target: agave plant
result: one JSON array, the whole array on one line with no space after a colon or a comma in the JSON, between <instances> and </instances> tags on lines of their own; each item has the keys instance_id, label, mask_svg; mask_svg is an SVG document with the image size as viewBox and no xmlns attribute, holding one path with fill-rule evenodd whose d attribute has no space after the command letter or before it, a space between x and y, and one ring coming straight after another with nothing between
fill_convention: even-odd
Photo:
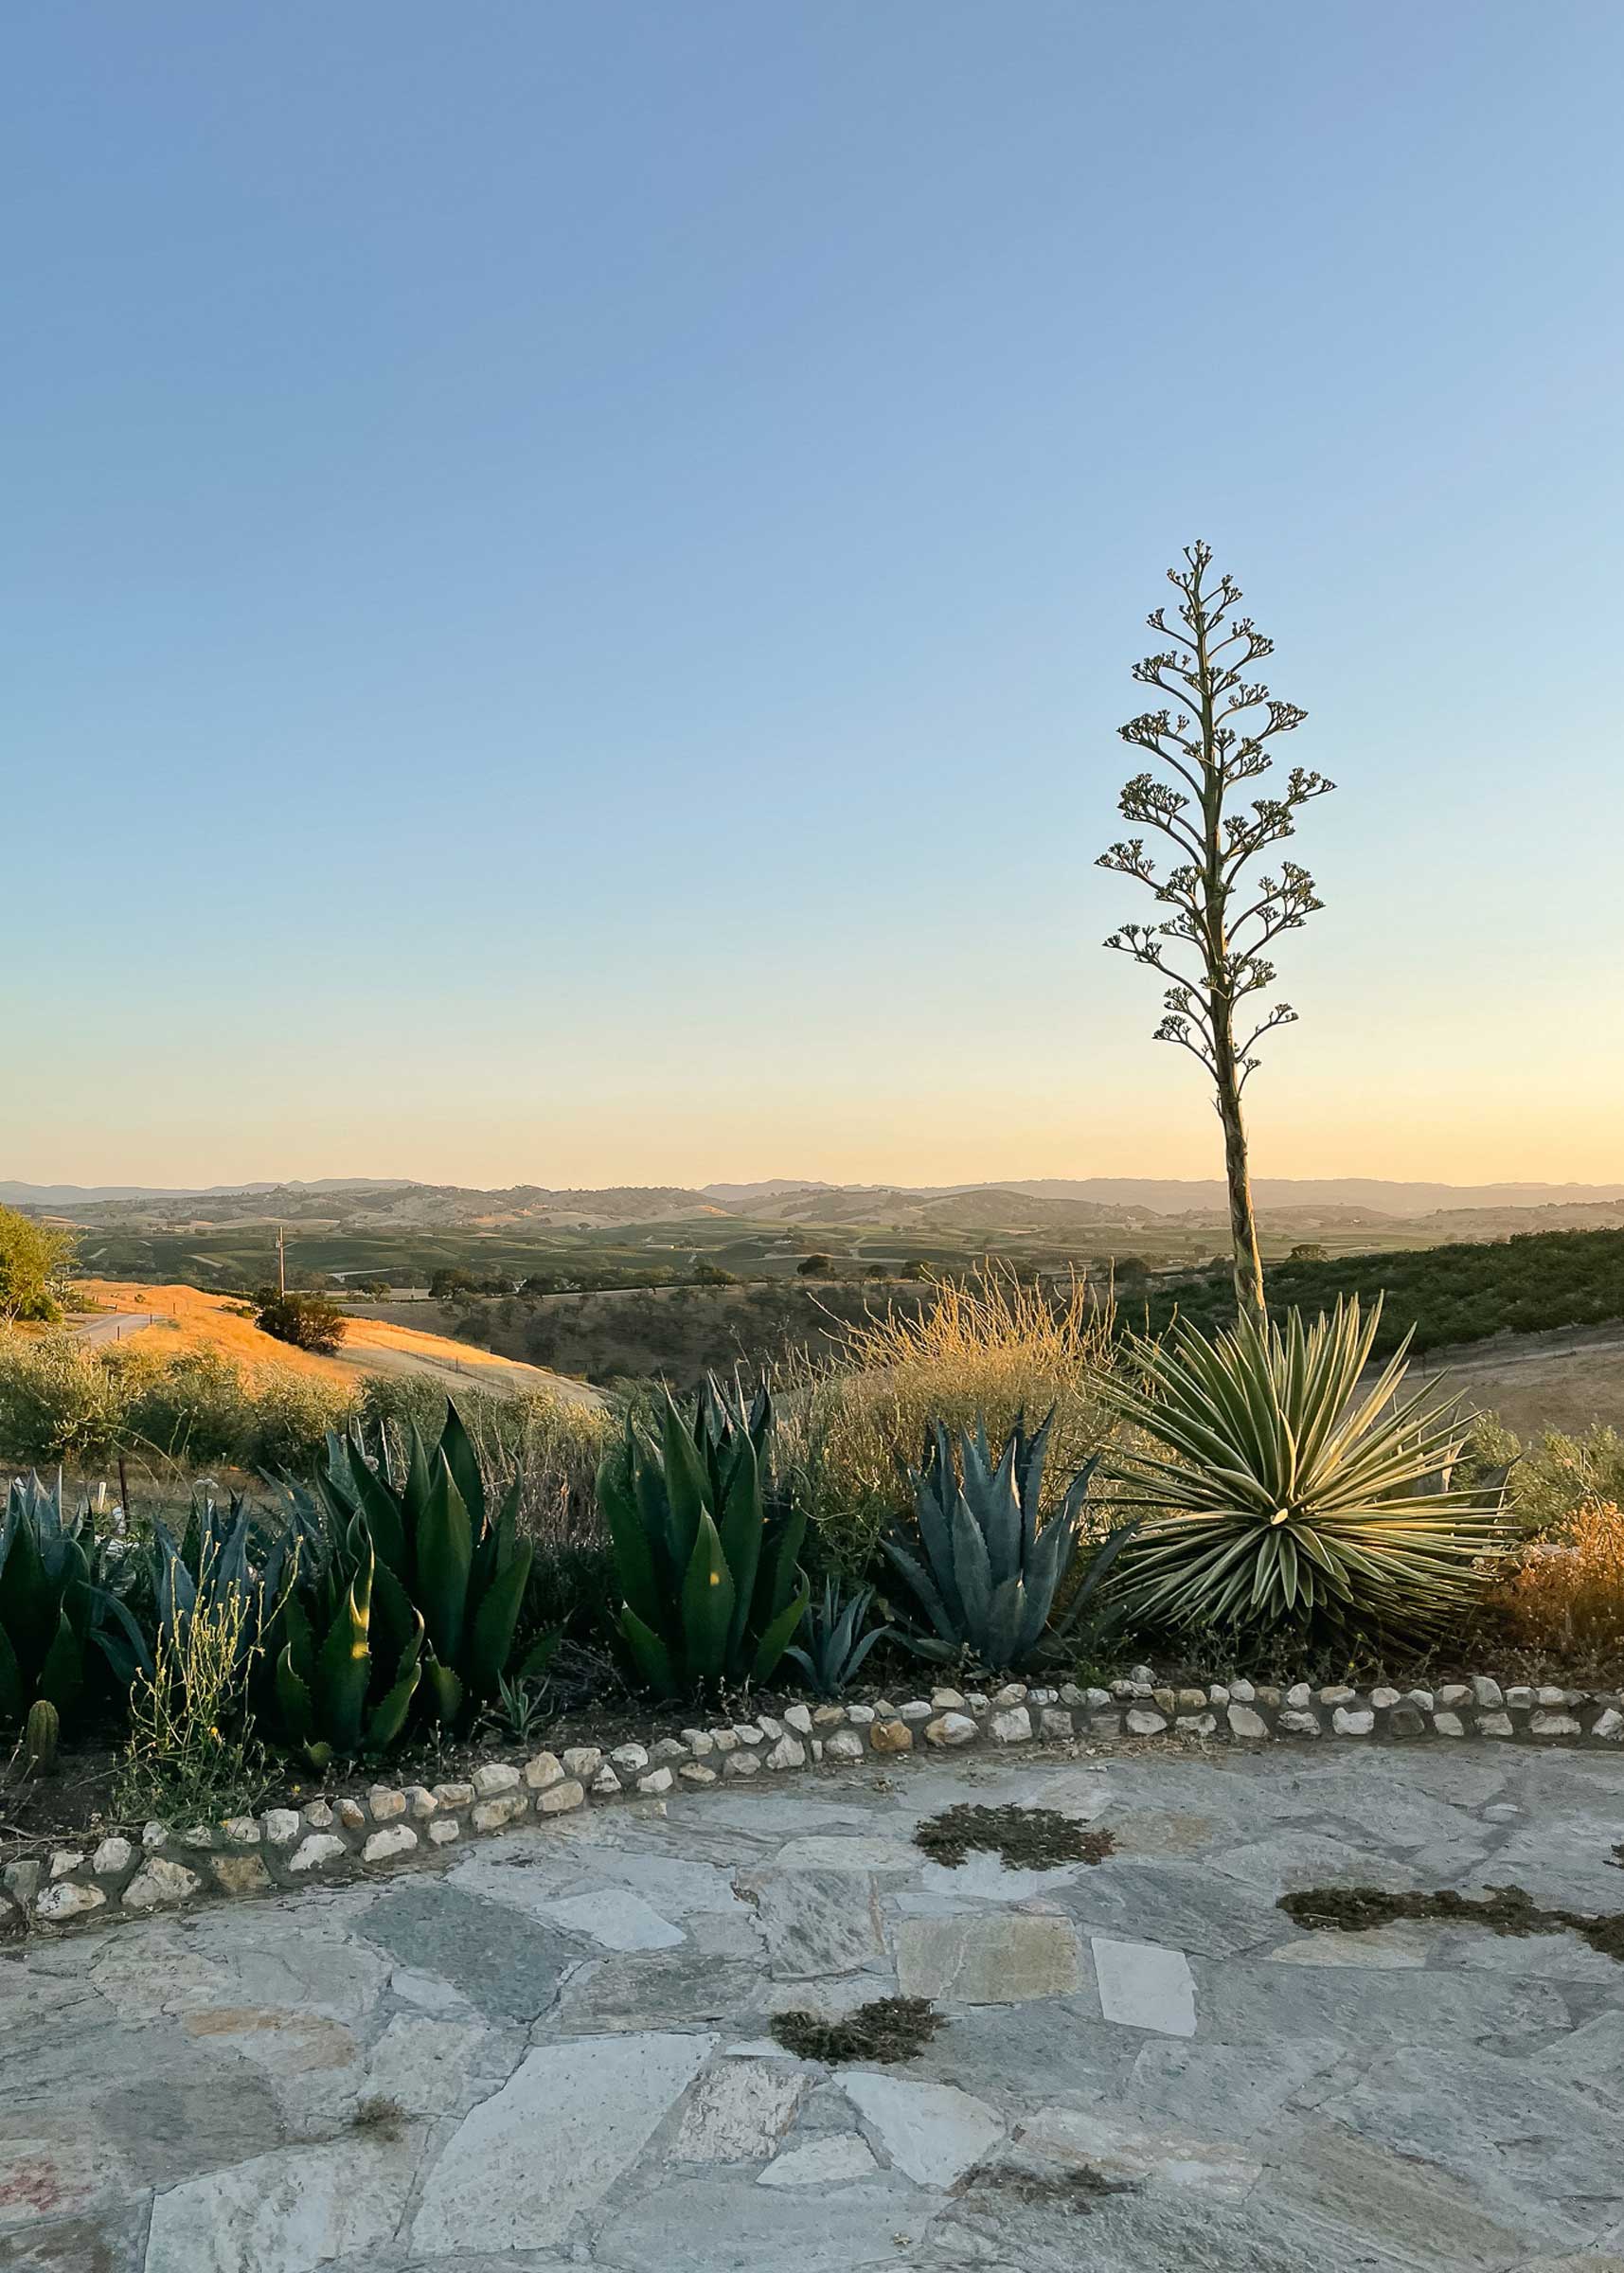
<instances>
[{"instance_id":1,"label":"agave plant","mask_svg":"<svg viewBox=\"0 0 1624 2273\"><path fill-rule=\"evenodd\" d=\"M233 1591L241 1598L243 1613L239 1628L240 1667L262 1647L305 1555L321 1551L323 1534L295 1503L279 1528L266 1523L241 1494L233 1493L224 1509L207 1489L194 1498L186 1529L178 1541L160 1517L153 1517L148 1573L157 1634L167 1645L180 1645L190 1619L201 1607L206 1614Z\"/></svg>"},{"instance_id":2,"label":"agave plant","mask_svg":"<svg viewBox=\"0 0 1624 2273\"><path fill-rule=\"evenodd\" d=\"M785 1656L798 1666L814 1694L829 1702L839 1698L852 1685L862 1665L874 1645L893 1630L889 1625L864 1628L876 1591L872 1586L863 1586L845 1599L836 1581L826 1578L820 1602L809 1605L799 1628L800 1640L788 1649Z\"/></svg>"},{"instance_id":3,"label":"agave plant","mask_svg":"<svg viewBox=\"0 0 1624 2273\"><path fill-rule=\"evenodd\" d=\"M64 1514L61 1473L49 1487L35 1475L10 1482L0 1533L0 1725L22 1721L37 1699L45 1701L63 1718L70 1714L98 1669L106 1666L118 1675L127 1662L147 1660L146 1640L116 1587L118 1577L82 1503L75 1514Z\"/></svg>"},{"instance_id":4,"label":"agave plant","mask_svg":"<svg viewBox=\"0 0 1624 2273\"><path fill-rule=\"evenodd\" d=\"M811 1592L797 1564L806 1516L794 1509L768 1510L762 1479L773 1415L769 1396L761 1389L749 1411L710 1380L687 1418L667 1394L656 1444L629 1421L625 1443L601 1463L597 1483L622 1599L617 1624L641 1677L661 1695L677 1696L725 1681L763 1680L776 1669L805 1612Z\"/></svg>"},{"instance_id":5,"label":"agave plant","mask_svg":"<svg viewBox=\"0 0 1624 2273\"><path fill-rule=\"evenodd\" d=\"M425 1623L390 1570L378 1562L366 1521L354 1514L305 1581L287 1596L278 1615L274 1692L283 1736L302 1748L319 1769L336 1755L381 1754L400 1739L418 1692L423 1671Z\"/></svg>"},{"instance_id":6,"label":"agave plant","mask_svg":"<svg viewBox=\"0 0 1624 2273\"><path fill-rule=\"evenodd\" d=\"M533 1555L533 1544L516 1533L523 1477L516 1475L494 1513L489 1509L479 1459L455 1407L448 1402L445 1424L432 1454L413 1426L404 1476L396 1483L382 1436L372 1458L359 1427L347 1440L330 1440L328 1466L316 1481L330 1539L342 1532L348 1544L358 1520L368 1537L375 1561L373 1591L390 1606L392 1627L404 1641L402 1603L421 1619L423 1693L436 1719L447 1725L461 1723L496 1692L499 1678L509 1671ZM523 1675L538 1669L551 1640L544 1640L518 1670Z\"/></svg>"},{"instance_id":7,"label":"agave plant","mask_svg":"<svg viewBox=\"0 0 1624 2273\"><path fill-rule=\"evenodd\" d=\"M1363 1312L1356 1297L1309 1326L1294 1310L1280 1323L1241 1320L1212 1337L1180 1326L1166 1344L1135 1344L1144 1383L1106 1382L1101 1390L1120 1419L1160 1446L1128 1458L1117 1470L1147 1516L1124 1566L1121 1590L1128 1614L1155 1624L1265 1626L1287 1620L1420 1634L1433 1629L1480 1591L1486 1570L1512 1543L1498 1489L1454 1489L1450 1476L1467 1435L1454 1405L1401 1393L1409 1336L1370 1384L1360 1387L1379 1326L1382 1303Z\"/></svg>"},{"instance_id":8,"label":"agave plant","mask_svg":"<svg viewBox=\"0 0 1624 2273\"><path fill-rule=\"evenodd\" d=\"M1048 1626L1059 1588L1076 1551L1082 1511L1099 1456L1088 1460L1070 1484L1060 1509L1040 1523L1040 1496L1052 1412L1030 1436L1019 1416L997 1461L993 1461L983 1424L958 1435L956 1445L939 1423L927 1443L923 1467L908 1473L916 1508L918 1551L895 1537L883 1543L932 1629L904 1637L916 1653L940 1661L966 1654L992 1670L1012 1670L1033 1657ZM1096 1586L1123 1545L1114 1533L1093 1560L1088 1584Z\"/></svg>"}]
</instances>

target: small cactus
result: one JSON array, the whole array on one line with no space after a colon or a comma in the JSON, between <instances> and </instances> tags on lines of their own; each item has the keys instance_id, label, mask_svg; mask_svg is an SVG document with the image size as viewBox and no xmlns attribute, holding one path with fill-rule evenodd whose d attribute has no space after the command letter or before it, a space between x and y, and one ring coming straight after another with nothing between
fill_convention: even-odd
<instances>
[{"instance_id":1,"label":"small cactus","mask_svg":"<svg viewBox=\"0 0 1624 2273\"><path fill-rule=\"evenodd\" d=\"M48 1772L55 1764L60 1736L60 1718L56 1705L42 1697L35 1701L27 1713L24 1735L24 1750L31 1763L42 1771Z\"/></svg>"}]
</instances>

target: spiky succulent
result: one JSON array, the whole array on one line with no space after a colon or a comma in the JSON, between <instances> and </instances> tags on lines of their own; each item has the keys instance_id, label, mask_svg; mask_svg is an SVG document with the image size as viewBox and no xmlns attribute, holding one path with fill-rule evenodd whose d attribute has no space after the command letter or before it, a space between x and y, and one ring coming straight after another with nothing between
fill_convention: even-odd
<instances>
[{"instance_id":1,"label":"spiky succulent","mask_svg":"<svg viewBox=\"0 0 1624 2273\"><path fill-rule=\"evenodd\" d=\"M1121 1599L1128 1616L1150 1625L1256 1627L1295 1622L1424 1635L1470 1602L1512 1539L1498 1489L1454 1489L1449 1479L1467 1433L1454 1406L1422 1391L1402 1395L1408 1338L1375 1378L1363 1380L1380 1321L1381 1302L1363 1312L1356 1297L1309 1326L1296 1310L1260 1326L1249 1316L1213 1336L1178 1325L1166 1342L1133 1345L1142 1381L1104 1381L1100 1391L1120 1421L1151 1442L1115 1469L1145 1518L1120 1569Z\"/></svg>"},{"instance_id":2,"label":"spiky succulent","mask_svg":"<svg viewBox=\"0 0 1624 2273\"><path fill-rule=\"evenodd\" d=\"M876 1589L863 1585L847 1598L834 1579L825 1579L821 1599L809 1605L799 1629L799 1638L785 1654L798 1667L812 1691L828 1702L842 1696L852 1684L868 1654L892 1629L887 1625L865 1627Z\"/></svg>"},{"instance_id":3,"label":"spiky succulent","mask_svg":"<svg viewBox=\"0 0 1624 2273\"><path fill-rule=\"evenodd\" d=\"M806 1517L793 1509L769 1510L762 1480L772 1417L768 1394L760 1390L749 1411L710 1381L687 1416L667 1395L656 1443L629 1423L624 1444L603 1461L597 1483L622 1599L616 1623L640 1677L661 1695L674 1696L772 1674L808 1607L810 1590L796 1564Z\"/></svg>"},{"instance_id":4,"label":"spiky succulent","mask_svg":"<svg viewBox=\"0 0 1624 2273\"><path fill-rule=\"evenodd\" d=\"M1052 1413L1031 1436L1019 1417L995 1464L982 1425L959 1434L955 1444L939 1423L927 1443L924 1465L908 1476L915 1500L916 1534L883 1543L930 1627L906 1636L910 1648L940 1661L967 1654L991 1670L1011 1670L1032 1659L1050 1621L1058 1590L1076 1551L1084 1503L1098 1458L1091 1459L1072 1481L1058 1511L1040 1521L1040 1496ZM1101 1551L1107 1568L1119 1546L1109 1541Z\"/></svg>"}]
</instances>

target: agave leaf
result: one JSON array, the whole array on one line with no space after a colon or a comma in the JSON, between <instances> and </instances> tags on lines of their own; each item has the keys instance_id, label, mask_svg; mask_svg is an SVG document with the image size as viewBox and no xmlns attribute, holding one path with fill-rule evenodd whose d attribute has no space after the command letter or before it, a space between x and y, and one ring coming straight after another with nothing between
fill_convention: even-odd
<instances>
[{"instance_id":1,"label":"agave leaf","mask_svg":"<svg viewBox=\"0 0 1624 2273\"><path fill-rule=\"evenodd\" d=\"M532 1643L520 1663L517 1676L523 1681L540 1676L551 1662L562 1639L562 1628L544 1632Z\"/></svg>"},{"instance_id":2,"label":"agave leaf","mask_svg":"<svg viewBox=\"0 0 1624 2273\"><path fill-rule=\"evenodd\" d=\"M726 1669L728 1641L736 1602L736 1592L717 1529L708 1512L701 1508L694 1549L685 1575L681 1600L683 1636L687 1673L689 1678L714 1682Z\"/></svg>"},{"instance_id":3,"label":"agave leaf","mask_svg":"<svg viewBox=\"0 0 1624 2273\"><path fill-rule=\"evenodd\" d=\"M473 1528L477 1530L483 1526L485 1518L485 1496L482 1472L476 1452L454 1402L448 1399L446 1419L438 1447L468 1512Z\"/></svg>"},{"instance_id":4,"label":"agave leaf","mask_svg":"<svg viewBox=\"0 0 1624 2273\"><path fill-rule=\"evenodd\" d=\"M630 1648L638 1670L647 1685L662 1696L670 1697L678 1694L679 1687L670 1655L664 1641L639 1619L629 1603L622 1606L619 1620L620 1630Z\"/></svg>"},{"instance_id":5,"label":"agave leaf","mask_svg":"<svg viewBox=\"0 0 1624 2273\"><path fill-rule=\"evenodd\" d=\"M368 1752L381 1753L389 1750L400 1738L420 1681L421 1668L415 1661L367 1714L365 1732L365 1747Z\"/></svg>"},{"instance_id":6,"label":"agave leaf","mask_svg":"<svg viewBox=\"0 0 1624 2273\"><path fill-rule=\"evenodd\" d=\"M4 1565L0 1565L0 1625L5 1628L25 1674L24 1688L33 1691L29 1673L43 1662L46 1637L54 1638L62 1611L58 1589L49 1582L31 1526L25 1521L12 1526Z\"/></svg>"},{"instance_id":7,"label":"agave leaf","mask_svg":"<svg viewBox=\"0 0 1624 2273\"><path fill-rule=\"evenodd\" d=\"M697 1448L676 1405L668 1393L662 1423L662 1444L665 1490L669 1508L669 1544L677 1570L686 1572L692 1560L701 1515L707 1512L708 1477Z\"/></svg>"},{"instance_id":8,"label":"agave leaf","mask_svg":"<svg viewBox=\"0 0 1624 2273\"><path fill-rule=\"evenodd\" d=\"M737 1458L730 1465L729 1480L716 1528L723 1561L729 1574L733 1600L723 1651L725 1661L731 1665L741 1644L754 1601L765 1525L757 1456L749 1436L741 1431L736 1440Z\"/></svg>"},{"instance_id":9,"label":"agave leaf","mask_svg":"<svg viewBox=\"0 0 1624 2273\"><path fill-rule=\"evenodd\" d=\"M445 1664L433 1654L432 1647L422 1662L422 1673L426 1679L428 1701L433 1717L446 1727L454 1726L461 1715L465 1700L464 1684L455 1669Z\"/></svg>"},{"instance_id":10,"label":"agave leaf","mask_svg":"<svg viewBox=\"0 0 1624 2273\"><path fill-rule=\"evenodd\" d=\"M493 1579L475 1608L468 1654L468 1686L471 1696L477 1702L493 1693L511 1656L516 1626L529 1575L533 1552L531 1543L526 1541L522 1548Z\"/></svg>"},{"instance_id":11,"label":"agave leaf","mask_svg":"<svg viewBox=\"0 0 1624 2273\"><path fill-rule=\"evenodd\" d=\"M359 1565L340 1607L317 1653L313 1688L322 1726L339 1751L353 1752L361 1742L363 1708L371 1673L369 1621L372 1561L369 1555Z\"/></svg>"},{"instance_id":12,"label":"agave leaf","mask_svg":"<svg viewBox=\"0 0 1624 2273\"><path fill-rule=\"evenodd\" d=\"M664 1599L643 1508L628 1487L628 1460L635 1455L620 1450L608 1455L597 1470L597 1498L607 1526L616 1581L621 1593L643 1622L652 1627L660 1622Z\"/></svg>"},{"instance_id":13,"label":"agave leaf","mask_svg":"<svg viewBox=\"0 0 1624 2273\"><path fill-rule=\"evenodd\" d=\"M753 1679L759 1681L769 1679L779 1662L810 1602L810 1587L804 1587L764 1630L759 1638L751 1670Z\"/></svg>"},{"instance_id":14,"label":"agave leaf","mask_svg":"<svg viewBox=\"0 0 1624 2273\"><path fill-rule=\"evenodd\" d=\"M443 1455L437 1457L429 1493L417 1523L417 1555L418 1600L436 1655L445 1665L456 1664L462 1650L473 1545L470 1513Z\"/></svg>"},{"instance_id":15,"label":"agave leaf","mask_svg":"<svg viewBox=\"0 0 1624 2273\"><path fill-rule=\"evenodd\" d=\"M286 1645L277 1662L275 1683L278 1706L286 1733L293 1743L308 1745L312 1737L316 1723L314 1704L308 1682L295 1669L292 1643Z\"/></svg>"},{"instance_id":16,"label":"agave leaf","mask_svg":"<svg viewBox=\"0 0 1624 2273\"><path fill-rule=\"evenodd\" d=\"M372 1469L356 1447L349 1471L353 1485L353 1505L365 1517L379 1566L387 1568L405 1589L411 1587L417 1576L411 1563L407 1534L400 1502L382 1477ZM412 1504L419 1511L422 1503L419 1499Z\"/></svg>"}]
</instances>

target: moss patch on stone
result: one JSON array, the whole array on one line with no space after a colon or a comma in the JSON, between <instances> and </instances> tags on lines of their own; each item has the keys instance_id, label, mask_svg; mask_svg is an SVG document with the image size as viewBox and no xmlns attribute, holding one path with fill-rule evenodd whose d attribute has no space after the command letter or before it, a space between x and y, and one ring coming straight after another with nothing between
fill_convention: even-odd
<instances>
[{"instance_id":1,"label":"moss patch on stone","mask_svg":"<svg viewBox=\"0 0 1624 2273\"><path fill-rule=\"evenodd\" d=\"M1572 1930L1599 1953L1624 1963L1624 1914L1597 1915L1539 1907L1525 1890L1512 1887L1492 1888L1480 1897L1451 1890L1391 1893L1378 1888L1354 1887L1309 1889L1281 1896L1277 1906L1301 1927L1358 1933L1399 1922L1472 1924L1507 1936L1523 1936Z\"/></svg>"},{"instance_id":2,"label":"moss patch on stone","mask_svg":"<svg viewBox=\"0 0 1624 2273\"><path fill-rule=\"evenodd\" d=\"M1076 1862L1097 1865L1115 1850L1112 1833L1088 1829L1060 1812L1046 1808L1008 1805L994 1807L961 1803L917 1826L914 1841L932 1860L953 1869L962 1866L973 1849L997 1852L1007 1869L1045 1870Z\"/></svg>"},{"instance_id":3,"label":"moss patch on stone","mask_svg":"<svg viewBox=\"0 0 1624 2273\"><path fill-rule=\"evenodd\" d=\"M1142 2191L1138 2181L1112 2178L1087 2163L1062 2169L1011 2161L983 2163L972 2170L954 2191L961 2196L990 2192L1024 2205L1054 2208L1070 2214L1088 2214L1098 2200Z\"/></svg>"},{"instance_id":4,"label":"moss patch on stone","mask_svg":"<svg viewBox=\"0 0 1624 2273\"><path fill-rule=\"evenodd\" d=\"M838 2018L828 2019L800 2009L784 2013L775 2017L771 2031L776 2041L796 2057L834 2065L858 2061L893 2065L917 2055L945 2023L945 2016L935 2010L929 1998L894 1996L872 2000Z\"/></svg>"}]
</instances>

